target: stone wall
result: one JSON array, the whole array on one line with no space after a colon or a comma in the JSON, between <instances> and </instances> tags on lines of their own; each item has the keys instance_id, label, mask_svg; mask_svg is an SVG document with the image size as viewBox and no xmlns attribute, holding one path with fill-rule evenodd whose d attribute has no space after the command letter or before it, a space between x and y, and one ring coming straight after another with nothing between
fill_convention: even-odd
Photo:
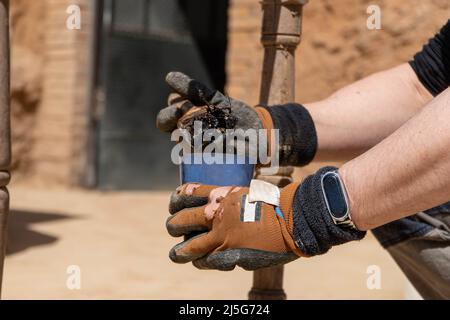
<instances>
[{"instance_id":1,"label":"stone wall","mask_svg":"<svg viewBox=\"0 0 450 320\"><path fill-rule=\"evenodd\" d=\"M377 71L389 68L409 60L429 38L433 36L450 17L450 2L446 0L333 0L311 0L304 8L302 42L297 51L296 62L296 102L309 102L325 98L336 90L342 87ZM259 1L250 0L233 0L229 9L230 22L229 45L227 68L228 80L227 91L231 96L253 104L258 103L263 47L259 44L261 12ZM368 30L366 26L367 17L366 8L372 4L380 5L382 30ZM298 170L298 175L302 175L322 164L318 164L304 170Z\"/></svg>"},{"instance_id":2,"label":"stone wall","mask_svg":"<svg viewBox=\"0 0 450 320\"><path fill-rule=\"evenodd\" d=\"M297 79L296 92L297 100L305 102L324 98L337 89L374 72L394 66L411 58L422 46L450 17L450 2L446 0L341 0L337 1L325 0L310 0L304 9L303 30L302 42L297 52ZM259 43L260 33L261 11L259 1L251 0L232 0L229 12L230 20L229 47L227 64L228 82L228 92L235 97L255 104L258 98L260 73L262 62L262 48ZM381 9L382 30L368 30L366 26L367 8L370 4L378 4Z\"/></svg>"},{"instance_id":3,"label":"stone wall","mask_svg":"<svg viewBox=\"0 0 450 320\"><path fill-rule=\"evenodd\" d=\"M11 3L11 87L12 135L13 144L12 147L13 154L12 167L15 177L19 176L23 177L29 175L32 166L31 151L34 145L33 136L34 123L39 109L41 105L42 95L42 89L44 41L44 27L36 28L36 22L44 22L46 1L14 0Z\"/></svg>"},{"instance_id":4,"label":"stone wall","mask_svg":"<svg viewBox=\"0 0 450 320\"><path fill-rule=\"evenodd\" d=\"M45 184L53 184L72 185L76 183L78 161L83 150L83 143L86 132L85 115L88 71L88 35L90 22L89 7L89 0L47 0L43 1L21 0L12 0L12 19L13 23L12 48L13 74L12 78L13 116L13 160L14 178L19 181L24 180ZM80 5L81 11L81 30L71 30L66 27L66 21L69 15L66 11L70 4Z\"/></svg>"}]
</instances>

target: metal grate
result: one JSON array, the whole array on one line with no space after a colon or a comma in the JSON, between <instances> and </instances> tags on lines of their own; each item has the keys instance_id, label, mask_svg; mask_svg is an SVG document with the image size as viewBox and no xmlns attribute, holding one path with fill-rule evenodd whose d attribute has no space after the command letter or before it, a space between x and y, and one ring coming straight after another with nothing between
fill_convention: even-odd
<instances>
[{"instance_id":1,"label":"metal grate","mask_svg":"<svg viewBox=\"0 0 450 320\"><path fill-rule=\"evenodd\" d=\"M118 34L123 33L139 36L154 36L166 38L185 38L189 36L189 28L186 22L186 19L181 7L179 0L109 0L105 2L104 19L106 28L109 32Z\"/></svg>"}]
</instances>

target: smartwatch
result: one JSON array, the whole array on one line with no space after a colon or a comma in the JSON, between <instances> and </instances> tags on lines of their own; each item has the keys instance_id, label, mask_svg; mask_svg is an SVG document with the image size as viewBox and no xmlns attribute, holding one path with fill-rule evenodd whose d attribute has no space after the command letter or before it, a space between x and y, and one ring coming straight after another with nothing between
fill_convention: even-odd
<instances>
[{"instance_id":1,"label":"smartwatch","mask_svg":"<svg viewBox=\"0 0 450 320\"><path fill-rule=\"evenodd\" d=\"M357 229L352 220L350 214L348 198L345 187L339 174L337 171L330 171L322 175L321 180L321 186L327 209L335 225L339 225L343 226L350 227Z\"/></svg>"}]
</instances>

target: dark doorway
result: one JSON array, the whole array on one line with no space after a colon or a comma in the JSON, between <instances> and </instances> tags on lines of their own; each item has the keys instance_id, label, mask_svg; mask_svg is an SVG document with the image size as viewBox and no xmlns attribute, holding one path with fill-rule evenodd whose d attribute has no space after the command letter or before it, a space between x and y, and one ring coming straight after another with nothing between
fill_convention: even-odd
<instances>
[{"instance_id":1,"label":"dark doorway","mask_svg":"<svg viewBox=\"0 0 450 320\"><path fill-rule=\"evenodd\" d=\"M99 119L97 168L98 168L98 187L105 189L170 189L179 183L178 168L171 162L170 155L173 145L169 135L161 133L155 128L155 119L159 109L165 105L169 90L163 81L167 72L175 70L184 72L219 89L223 89L225 82L225 57L227 41L227 18L228 0L110 0L103 3L103 29L101 39L101 75L100 85L104 93L104 106Z\"/></svg>"}]
</instances>

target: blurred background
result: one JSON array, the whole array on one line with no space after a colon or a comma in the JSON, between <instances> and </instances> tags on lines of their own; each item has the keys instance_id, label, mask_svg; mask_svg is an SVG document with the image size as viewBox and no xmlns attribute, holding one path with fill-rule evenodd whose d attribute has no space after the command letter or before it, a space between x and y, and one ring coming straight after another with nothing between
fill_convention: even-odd
<instances>
[{"instance_id":1,"label":"blurred background","mask_svg":"<svg viewBox=\"0 0 450 320\"><path fill-rule=\"evenodd\" d=\"M199 271L189 265L173 265L166 254L175 241L164 232L168 197L179 181L178 168L170 162L171 143L168 136L155 129L155 115L165 104L169 91L164 82L167 71L180 70L249 104L257 104L263 48L260 43L261 10L258 0L11 0L13 177L10 187L12 212L10 219L8 255L5 267L4 298L74 299L79 298L227 298L244 299L251 285L251 273L240 270L231 272ZM449 0L339 0L311 0L304 8L302 43L297 51L296 99L299 103L323 99L340 87L373 73L409 60L450 17ZM289 299L321 298L382 299L411 297L406 280L387 253L369 236L363 242L342 246L323 257L299 260L287 266L284 285ZM82 273L82 290L68 290L66 268L71 265L79 265ZM380 266L382 273L382 289L367 290L367 268L370 264ZM368 30L366 8L374 4L380 6L382 30ZM81 28L73 30L66 28L67 8L75 4L81 8ZM321 164L296 171L298 179Z\"/></svg>"}]
</instances>

